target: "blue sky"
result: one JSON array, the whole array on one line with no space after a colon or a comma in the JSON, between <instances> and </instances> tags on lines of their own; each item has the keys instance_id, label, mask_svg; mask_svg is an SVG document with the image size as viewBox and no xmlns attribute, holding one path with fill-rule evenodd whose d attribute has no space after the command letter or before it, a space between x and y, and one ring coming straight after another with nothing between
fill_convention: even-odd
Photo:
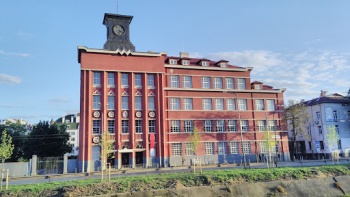
<instances>
[{"instance_id":1,"label":"blue sky","mask_svg":"<svg viewBox=\"0 0 350 197\"><path fill-rule=\"evenodd\" d=\"M174 1L156 0L145 1L135 0L120 0L117 7L117 0L38 0L34 1L14 0L1 0L0 8L0 119L13 118L22 118L34 124L42 120L56 119L66 113L79 112L79 85L80 81L79 70L80 66L77 61L77 46L86 46L90 48L102 48L106 40L106 29L102 22L104 13L117 13L128 15L134 16L131 26L131 40L137 51L147 51L166 52L170 55L177 55L182 51L189 52L192 57L203 57L214 60L225 59L237 66L254 67L251 76L252 81L260 81L278 88L287 88L284 99L311 99L319 96L321 90L326 90L330 93L346 94L350 86L349 78L350 64L350 25L350 1L300 0L271 0L267 1L239 0L198 1L192 0L178 0Z\"/></svg>"}]
</instances>

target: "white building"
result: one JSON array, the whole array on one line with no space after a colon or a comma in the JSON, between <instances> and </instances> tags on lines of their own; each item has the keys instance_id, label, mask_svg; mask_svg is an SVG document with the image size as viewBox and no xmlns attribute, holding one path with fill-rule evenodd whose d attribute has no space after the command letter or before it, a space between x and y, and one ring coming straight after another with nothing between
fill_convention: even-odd
<instances>
[{"instance_id":1,"label":"white building","mask_svg":"<svg viewBox=\"0 0 350 197\"><path fill-rule=\"evenodd\" d=\"M350 147L350 99L339 94L326 95L326 91L321 91L320 97L308 101L304 101L304 103L307 107L307 110L309 114L309 118L306 122L306 130L310 136L308 140L303 136L298 136L297 140L298 142L297 147L298 153L323 153L327 154L331 152L331 151L327 143L326 135L329 127L334 126L338 133L339 138L338 145L338 150L342 153L348 156L349 151Z\"/></svg>"},{"instance_id":2,"label":"white building","mask_svg":"<svg viewBox=\"0 0 350 197\"><path fill-rule=\"evenodd\" d=\"M67 131L70 135L69 143L72 144L73 144L73 149L71 153L68 153L69 156L74 155L78 155L79 145L79 132L80 114L78 113L74 113L76 114L68 114L60 118L55 121L58 125L63 124L65 124L67 127Z\"/></svg>"}]
</instances>

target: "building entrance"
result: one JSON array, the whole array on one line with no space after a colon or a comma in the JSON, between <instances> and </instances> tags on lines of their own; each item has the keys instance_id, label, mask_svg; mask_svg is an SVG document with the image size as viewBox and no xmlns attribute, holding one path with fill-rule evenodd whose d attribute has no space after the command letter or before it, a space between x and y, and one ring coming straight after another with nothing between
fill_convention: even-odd
<instances>
[{"instance_id":1,"label":"building entrance","mask_svg":"<svg viewBox=\"0 0 350 197\"><path fill-rule=\"evenodd\" d=\"M142 164L143 162L143 152L136 152L136 164Z\"/></svg>"},{"instance_id":2,"label":"building entrance","mask_svg":"<svg viewBox=\"0 0 350 197\"><path fill-rule=\"evenodd\" d=\"M121 157L122 155L122 164L123 166L131 164L129 162L129 154L131 153L122 153Z\"/></svg>"}]
</instances>

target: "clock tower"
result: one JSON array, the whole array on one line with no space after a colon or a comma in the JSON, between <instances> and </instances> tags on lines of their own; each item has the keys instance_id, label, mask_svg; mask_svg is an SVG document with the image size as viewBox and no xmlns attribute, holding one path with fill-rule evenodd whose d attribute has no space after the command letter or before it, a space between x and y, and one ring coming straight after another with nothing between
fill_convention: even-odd
<instances>
[{"instance_id":1,"label":"clock tower","mask_svg":"<svg viewBox=\"0 0 350 197\"><path fill-rule=\"evenodd\" d=\"M107 40L105 44L104 45L104 49L107 50L114 51L116 50L135 51L135 46L130 42L129 33L129 26L132 20L133 16L122 15L116 14L112 14L106 13L104 17L103 23L107 28Z\"/></svg>"}]
</instances>

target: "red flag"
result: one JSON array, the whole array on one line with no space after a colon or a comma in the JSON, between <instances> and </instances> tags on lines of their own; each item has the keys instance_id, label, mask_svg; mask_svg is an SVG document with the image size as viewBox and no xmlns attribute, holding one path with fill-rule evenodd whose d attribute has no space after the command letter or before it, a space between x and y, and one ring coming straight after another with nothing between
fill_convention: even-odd
<instances>
[{"instance_id":1,"label":"red flag","mask_svg":"<svg viewBox=\"0 0 350 197\"><path fill-rule=\"evenodd\" d=\"M150 148L154 148L155 138L155 134L154 133L150 133Z\"/></svg>"}]
</instances>

